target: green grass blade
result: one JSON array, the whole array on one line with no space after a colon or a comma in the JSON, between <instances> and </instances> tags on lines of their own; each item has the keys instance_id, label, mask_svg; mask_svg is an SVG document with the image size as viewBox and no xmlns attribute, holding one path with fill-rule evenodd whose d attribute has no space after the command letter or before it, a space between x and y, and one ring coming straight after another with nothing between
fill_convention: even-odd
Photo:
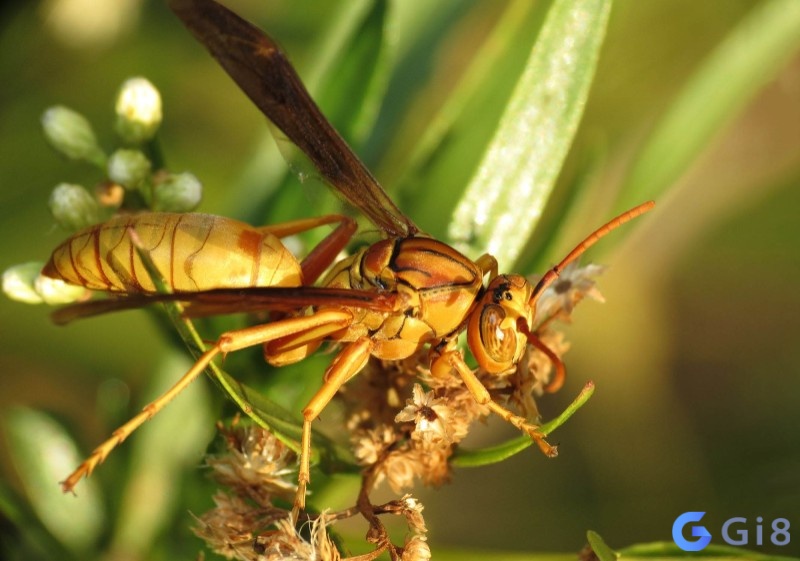
<instances>
[{"instance_id":1,"label":"green grass blade","mask_svg":"<svg viewBox=\"0 0 800 561\"><path fill-rule=\"evenodd\" d=\"M525 435L507 441L498 445L474 450L459 448L454 454L451 462L454 467L476 467L498 463L530 447L533 442L529 436ZM541 433L547 436L562 425L579 409L586 403L593 394L595 388L594 383L590 381L585 386L573 402L556 418L539 426Z\"/></svg>"},{"instance_id":2,"label":"green grass blade","mask_svg":"<svg viewBox=\"0 0 800 561\"><path fill-rule=\"evenodd\" d=\"M795 0L770 0L754 7L752 11L704 61L664 115L639 155L621 192L618 209L622 210L649 199L655 199L679 179L718 131L734 118L754 95L767 82L795 55L800 45L800 3Z\"/></svg>"},{"instance_id":3,"label":"green grass blade","mask_svg":"<svg viewBox=\"0 0 800 561\"><path fill-rule=\"evenodd\" d=\"M619 550L619 559L651 559L656 558L662 561L676 560L684 560L691 556L696 558L759 561L800 561L800 558L767 554L739 547L711 544L698 553L692 555L682 550L672 542L653 542L649 543L632 545Z\"/></svg>"},{"instance_id":4,"label":"green grass blade","mask_svg":"<svg viewBox=\"0 0 800 561\"><path fill-rule=\"evenodd\" d=\"M514 262L533 231L556 181L583 112L605 32L611 4L609 0L580 0L567 2L562 0L554 3L492 141L477 171L455 211L449 233L457 247L472 257L486 251L495 255L503 268Z\"/></svg>"},{"instance_id":5,"label":"green grass blade","mask_svg":"<svg viewBox=\"0 0 800 561\"><path fill-rule=\"evenodd\" d=\"M587 531L587 539L592 550L600 561L616 561L618 557L618 554L614 552L596 532L592 531Z\"/></svg>"}]
</instances>

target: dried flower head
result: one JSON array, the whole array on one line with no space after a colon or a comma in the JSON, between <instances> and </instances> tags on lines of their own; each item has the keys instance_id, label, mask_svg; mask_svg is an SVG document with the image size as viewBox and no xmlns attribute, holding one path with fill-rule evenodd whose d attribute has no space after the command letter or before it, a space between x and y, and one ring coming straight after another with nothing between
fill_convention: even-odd
<instances>
[{"instance_id":1,"label":"dried flower head","mask_svg":"<svg viewBox=\"0 0 800 561\"><path fill-rule=\"evenodd\" d=\"M219 491L212 497L216 506L198 519L198 525L193 528L194 533L206 542L209 548L228 559L254 560L259 558L253 547L255 536L263 529L287 516L287 512L274 508L255 507L250 503L242 498Z\"/></svg>"},{"instance_id":2,"label":"dried flower head","mask_svg":"<svg viewBox=\"0 0 800 561\"><path fill-rule=\"evenodd\" d=\"M339 561L340 555L327 533L328 518L324 513L311 522L308 541L301 535L286 511L271 507L254 507L242 498L219 492L214 496L215 508L198 519L198 524L194 529L195 534L204 539L212 550L228 559L238 559L244 561L273 561L283 560L314 561Z\"/></svg>"},{"instance_id":3,"label":"dried flower head","mask_svg":"<svg viewBox=\"0 0 800 561\"><path fill-rule=\"evenodd\" d=\"M309 537L307 541L299 532L291 520L287 518L282 519L276 522L274 531L264 533L256 539L254 546L258 556L259 561L337 561L342 558L327 533L327 519L324 513L310 522Z\"/></svg>"},{"instance_id":4,"label":"dried flower head","mask_svg":"<svg viewBox=\"0 0 800 561\"><path fill-rule=\"evenodd\" d=\"M233 490L241 496L251 497L261 505L269 504L272 496L291 498L296 490L295 480L294 453L290 450L272 434L261 427L249 425L228 427L219 428L226 440L227 453L207 458L207 464L211 467L215 480Z\"/></svg>"},{"instance_id":5,"label":"dried flower head","mask_svg":"<svg viewBox=\"0 0 800 561\"><path fill-rule=\"evenodd\" d=\"M425 392L420 384L414 384L412 391L413 397L407 401L406 406L395 416L395 422L401 423L413 421L416 425L411 438L427 441L440 441L451 442L450 433L448 425L451 414L451 410L444 399L436 398L433 391Z\"/></svg>"},{"instance_id":6,"label":"dried flower head","mask_svg":"<svg viewBox=\"0 0 800 561\"><path fill-rule=\"evenodd\" d=\"M377 428L360 430L355 432L352 441L354 453L359 464L363 466L368 466L376 463L397 440L394 428L384 424L380 424Z\"/></svg>"},{"instance_id":7,"label":"dried flower head","mask_svg":"<svg viewBox=\"0 0 800 561\"><path fill-rule=\"evenodd\" d=\"M571 313L577 303L587 296L599 302L605 302L604 298L595 285L595 277L603 273L606 268L600 265L591 264L581 267L576 261L569 264L562 270L557 280L543 292L538 300L534 324L539 325L548 319L557 317L563 321L569 321Z\"/></svg>"},{"instance_id":8,"label":"dried flower head","mask_svg":"<svg viewBox=\"0 0 800 561\"><path fill-rule=\"evenodd\" d=\"M408 494L401 499L403 506L402 512L406 519L409 529L415 534L427 534L427 529L422 513L424 507L421 502Z\"/></svg>"},{"instance_id":9,"label":"dried flower head","mask_svg":"<svg viewBox=\"0 0 800 561\"><path fill-rule=\"evenodd\" d=\"M404 561L426 561L432 558L430 549L425 536L414 535L407 538L403 551L401 559Z\"/></svg>"}]
</instances>

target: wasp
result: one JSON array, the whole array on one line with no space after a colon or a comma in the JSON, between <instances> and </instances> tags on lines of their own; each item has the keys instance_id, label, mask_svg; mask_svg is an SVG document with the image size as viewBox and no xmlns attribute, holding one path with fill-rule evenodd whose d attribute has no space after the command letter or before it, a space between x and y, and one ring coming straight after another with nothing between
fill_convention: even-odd
<instances>
[{"instance_id":1,"label":"wasp","mask_svg":"<svg viewBox=\"0 0 800 561\"><path fill-rule=\"evenodd\" d=\"M468 347L483 372L500 375L516 368L529 344L543 351L557 367L549 389L553 390L563 382L564 365L533 333L537 300L567 266L608 232L654 207L650 201L623 213L593 232L534 285L521 275L499 273L497 260L488 253L473 261L444 242L428 236L395 205L377 181L322 114L281 49L264 32L212 0L172 0L172 10L273 124L307 155L326 181L382 231L384 238L337 262L337 257L358 229L354 220L338 214L257 228L228 218L203 214L143 213L117 217L74 234L54 251L42 274L91 289L129 297L74 305L66 316L91 315L95 303L102 311L168 299L181 301L191 310L219 313L267 310L281 311L274 321L223 333L173 387L120 428L61 484L66 492L94 470L118 444L161 409L222 354L260 345L269 364L280 366L305 359L327 340L342 345L325 373L321 387L304 408L294 512L304 509L310 470L312 423L345 383L360 372L371 357L398 362L429 346L430 372L457 372L476 401L531 437L547 457L558 454L536 425L495 402L466 361L455 340L466 330ZM324 225L337 226L301 261L296 260L280 238ZM147 254L172 294L161 294L144 265L139 248Z\"/></svg>"}]
</instances>

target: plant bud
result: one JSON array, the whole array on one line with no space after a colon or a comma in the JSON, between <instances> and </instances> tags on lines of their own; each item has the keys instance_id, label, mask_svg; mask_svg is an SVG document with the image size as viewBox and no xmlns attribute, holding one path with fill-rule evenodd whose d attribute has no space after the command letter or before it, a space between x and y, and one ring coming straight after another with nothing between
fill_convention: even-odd
<instances>
[{"instance_id":1,"label":"plant bud","mask_svg":"<svg viewBox=\"0 0 800 561\"><path fill-rule=\"evenodd\" d=\"M83 115L63 106L54 106L45 111L42 117L41 122L46 139L56 150L71 159L86 161L99 166L104 165L106 157L99 145L89 122Z\"/></svg>"},{"instance_id":2,"label":"plant bud","mask_svg":"<svg viewBox=\"0 0 800 561\"><path fill-rule=\"evenodd\" d=\"M49 207L54 218L59 225L70 231L75 231L100 222L100 208L97 202L87 190L78 185L62 183L54 189L49 200Z\"/></svg>"},{"instance_id":3,"label":"plant bud","mask_svg":"<svg viewBox=\"0 0 800 561\"><path fill-rule=\"evenodd\" d=\"M151 170L151 163L147 157L141 151L133 149L119 149L112 154L109 159L107 169L108 177L114 182L121 185L127 189L134 189L140 185L149 175Z\"/></svg>"},{"instance_id":4,"label":"plant bud","mask_svg":"<svg viewBox=\"0 0 800 561\"><path fill-rule=\"evenodd\" d=\"M177 174L167 174L163 180L156 183L153 194L152 209L157 211L174 212L187 212L193 210L200 202L202 195L202 184L194 175L188 172Z\"/></svg>"},{"instance_id":5,"label":"plant bud","mask_svg":"<svg viewBox=\"0 0 800 561\"><path fill-rule=\"evenodd\" d=\"M44 301L35 289L35 282L44 264L37 262L29 262L10 267L3 272L2 279L2 288L4 293L11 299L30 304L38 304Z\"/></svg>"},{"instance_id":6,"label":"plant bud","mask_svg":"<svg viewBox=\"0 0 800 561\"><path fill-rule=\"evenodd\" d=\"M146 78L136 77L127 80L122 86L118 94L116 105L116 131L125 142L135 144L141 144L153 138L162 120L162 105L160 93Z\"/></svg>"},{"instance_id":7,"label":"plant bud","mask_svg":"<svg viewBox=\"0 0 800 561\"><path fill-rule=\"evenodd\" d=\"M34 288L36 292L41 298L44 303L52 305L61 304L67 304L86 299L90 293L86 288L66 283L62 280L52 278L39 274L34 281Z\"/></svg>"}]
</instances>

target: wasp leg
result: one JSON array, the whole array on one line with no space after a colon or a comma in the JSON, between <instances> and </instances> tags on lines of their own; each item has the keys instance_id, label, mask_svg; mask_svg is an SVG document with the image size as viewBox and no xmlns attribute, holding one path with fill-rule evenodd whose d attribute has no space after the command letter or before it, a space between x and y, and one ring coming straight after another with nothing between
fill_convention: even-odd
<instances>
[{"instance_id":1,"label":"wasp leg","mask_svg":"<svg viewBox=\"0 0 800 561\"><path fill-rule=\"evenodd\" d=\"M311 424L319 415L340 388L349 380L363 369L375 345L374 341L366 337L361 337L354 342L346 346L335 358L325 373L323 385L312 398L303 410L303 420L298 486L293 509L293 520L297 520L298 513L305 508L306 487L310 480Z\"/></svg>"},{"instance_id":2,"label":"wasp leg","mask_svg":"<svg viewBox=\"0 0 800 561\"><path fill-rule=\"evenodd\" d=\"M82 478L91 474L96 467L103 462L110 452L146 421L155 415L204 371L216 356L258 345L295 334L313 330L319 338L343 329L352 322L352 314L343 310L323 310L313 315L296 318L289 318L274 323L261 325L224 333L212 347L200 356L192 368L181 377L176 384L155 400L145 406L141 412L126 423L114 431L109 439L99 445L81 465L61 483L63 492L71 491Z\"/></svg>"},{"instance_id":3,"label":"wasp leg","mask_svg":"<svg viewBox=\"0 0 800 561\"><path fill-rule=\"evenodd\" d=\"M488 391L465 362L460 351L451 350L444 353L436 359L436 362L443 361L458 372L466 386L477 402L488 407L493 412L520 430L528 434L536 443L545 455L554 458L557 454L557 448L546 441L545 435L541 433L538 426L528 423L525 418L515 414L501 406L492 399ZM441 364L433 364L432 370L442 368Z\"/></svg>"},{"instance_id":4,"label":"wasp leg","mask_svg":"<svg viewBox=\"0 0 800 561\"><path fill-rule=\"evenodd\" d=\"M480 268L484 275L489 274L489 280L491 280L498 276L498 263L495 257L487 253L479 257L474 263Z\"/></svg>"}]
</instances>

